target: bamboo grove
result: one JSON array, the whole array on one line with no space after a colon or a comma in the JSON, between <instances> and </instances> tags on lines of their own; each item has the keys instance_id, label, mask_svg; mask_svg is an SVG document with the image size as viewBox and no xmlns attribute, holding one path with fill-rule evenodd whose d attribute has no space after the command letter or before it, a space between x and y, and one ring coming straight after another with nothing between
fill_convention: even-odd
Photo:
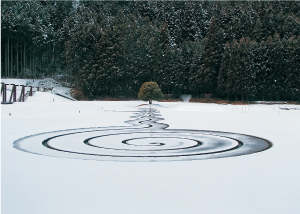
<instances>
[{"instance_id":1,"label":"bamboo grove","mask_svg":"<svg viewBox=\"0 0 300 214\"><path fill-rule=\"evenodd\" d=\"M225 99L300 100L300 3L283 1L272 2L258 1L242 2L188 1L176 2L148 2L130 1L126 2L50 1L30 1L8 2L2 1L1 60L1 77L35 78L52 75L59 72L68 74L77 89L82 91L89 98L104 96L116 97L123 96L127 97L136 96L143 82L153 81L158 83L164 94L171 94L176 97L185 92L198 97L208 93Z\"/></svg>"}]
</instances>

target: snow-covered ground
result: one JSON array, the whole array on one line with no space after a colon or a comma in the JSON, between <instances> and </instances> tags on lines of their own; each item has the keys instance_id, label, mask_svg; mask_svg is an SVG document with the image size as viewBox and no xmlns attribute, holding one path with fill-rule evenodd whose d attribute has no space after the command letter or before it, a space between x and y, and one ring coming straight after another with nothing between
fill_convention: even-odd
<instances>
[{"instance_id":1,"label":"snow-covered ground","mask_svg":"<svg viewBox=\"0 0 300 214\"><path fill-rule=\"evenodd\" d=\"M300 110L280 110L279 107L300 108L295 105L253 105L245 107L240 106L178 102L170 103L162 103L154 102L154 107L159 110L164 123L169 125L169 129L189 129L231 132L256 136L271 141L274 146L269 149L255 154L225 158L188 161L153 162L119 162L60 158L31 154L15 149L12 143L23 137L40 133L69 129L115 126L133 127L125 122L131 117L143 101L71 101L50 93L38 92L24 103L15 103L11 105L1 105L1 120L2 214L17 214L24 213L37 214L96 213L114 214L121 213L138 214L143 213L150 214L181 213L195 214L202 213L225 214L282 213L293 214L300 213L300 154Z\"/></svg>"}]
</instances>

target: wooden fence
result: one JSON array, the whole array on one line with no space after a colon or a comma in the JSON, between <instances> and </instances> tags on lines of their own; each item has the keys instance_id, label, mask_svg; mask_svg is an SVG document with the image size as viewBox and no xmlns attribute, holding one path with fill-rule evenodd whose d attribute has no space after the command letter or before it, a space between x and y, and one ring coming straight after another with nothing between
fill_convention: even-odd
<instances>
[{"instance_id":1,"label":"wooden fence","mask_svg":"<svg viewBox=\"0 0 300 214\"><path fill-rule=\"evenodd\" d=\"M50 91L54 88L53 87L49 88L37 87L21 85L11 84L5 84L3 81L1 84L1 95L2 97L1 104L11 104L14 102L25 102L29 96L33 96L34 95L36 91L40 91L45 92ZM7 98L7 87L8 85L12 85L12 88L9 100ZM18 98L17 97L17 87L21 87L21 92ZM27 88L29 88L29 90L24 90ZM35 89L37 90L34 90Z\"/></svg>"}]
</instances>

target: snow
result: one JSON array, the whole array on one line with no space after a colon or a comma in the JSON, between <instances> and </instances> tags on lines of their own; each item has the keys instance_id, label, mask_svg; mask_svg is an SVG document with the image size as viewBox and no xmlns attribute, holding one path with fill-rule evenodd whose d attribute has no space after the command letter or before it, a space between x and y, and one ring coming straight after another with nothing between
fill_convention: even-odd
<instances>
[{"instance_id":1,"label":"snow","mask_svg":"<svg viewBox=\"0 0 300 214\"><path fill-rule=\"evenodd\" d=\"M3 82L6 84L11 84L20 85L31 86L35 87L35 88L32 89L35 91L37 90L36 87L42 87L42 88L53 87L51 93L62 95L68 98L73 99L70 94L71 94L70 88L62 86L61 83L60 83L56 81L52 78L40 79L13 79L7 78L9 79L1 79L1 82ZM10 97L12 86L13 85L8 85L7 88L7 102ZM21 86L17 87L17 98L18 98L21 92ZM24 89L27 91L31 90L30 89L28 86Z\"/></svg>"},{"instance_id":2,"label":"snow","mask_svg":"<svg viewBox=\"0 0 300 214\"><path fill-rule=\"evenodd\" d=\"M221 105L206 104L202 104L201 108L200 109L198 105L194 105L191 104L187 105L181 105L176 108L176 111L193 111L199 112L197 111L208 112L215 112L226 111L226 108L225 108Z\"/></svg>"},{"instance_id":3,"label":"snow","mask_svg":"<svg viewBox=\"0 0 300 214\"><path fill-rule=\"evenodd\" d=\"M167 213L178 214L187 213L191 214L206 213L238 214L269 213L275 214L288 213L300 213L299 199L300 195L300 131L300 110L280 110L280 107L300 108L296 105L266 105L260 104L243 107L239 106L180 102L166 103L155 102L153 107L159 110L163 120L158 122L168 124L170 129L185 129L208 130L239 133L255 136L269 140L274 145L270 149L249 155L215 159L187 161L149 162L125 162L85 160L53 157L31 154L13 148L13 142L26 136L47 132L70 129L115 126L124 126L129 128L134 126L123 122L130 119L138 105L145 103L141 101L72 101L47 92L38 92L24 103L15 103L11 105L1 105L2 205L2 213L17 214L21 213L40 214L48 214L117 213Z\"/></svg>"},{"instance_id":4,"label":"snow","mask_svg":"<svg viewBox=\"0 0 300 214\"><path fill-rule=\"evenodd\" d=\"M35 92L34 96L27 98L29 99L25 102L71 102L73 101L64 98L60 96L53 94L49 92L42 92L36 91L38 92Z\"/></svg>"},{"instance_id":5,"label":"snow","mask_svg":"<svg viewBox=\"0 0 300 214\"><path fill-rule=\"evenodd\" d=\"M25 79L11 79L1 78L1 82L3 82L7 84L11 84L22 85L26 85L26 82L29 80Z\"/></svg>"}]
</instances>

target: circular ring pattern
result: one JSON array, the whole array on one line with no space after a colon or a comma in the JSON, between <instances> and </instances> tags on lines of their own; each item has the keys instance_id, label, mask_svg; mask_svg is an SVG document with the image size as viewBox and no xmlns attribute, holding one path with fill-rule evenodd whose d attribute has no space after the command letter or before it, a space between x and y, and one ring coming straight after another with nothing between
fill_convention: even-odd
<instances>
[{"instance_id":1,"label":"circular ring pattern","mask_svg":"<svg viewBox=\"0 0 300 214\"><path fill-rule=\"evenodd\" d=\"M25 137L14 142L14 147L19 150L30 153L48 156L70 158L97 160L128 161L172 161L195 160L230 157L250 154L268 149L273 145L265 139L247 135L232 133L213 131L196 130L174 129L166 129L169 125L156 122L163 119L159 118L159 110L153 109L150 113L148 109L141 109L135 113L134 120L124 121L134 126L130 127L126 126L110 127L84 128L43 133Z\"/></svg>"}]
</instances>

